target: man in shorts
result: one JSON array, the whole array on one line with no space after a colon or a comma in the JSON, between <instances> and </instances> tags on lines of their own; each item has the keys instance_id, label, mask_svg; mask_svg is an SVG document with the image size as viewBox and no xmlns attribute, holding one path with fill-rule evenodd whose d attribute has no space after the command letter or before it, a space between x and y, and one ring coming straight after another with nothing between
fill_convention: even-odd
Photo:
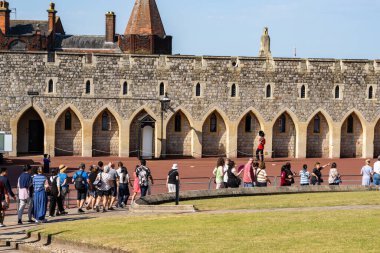
<instances>
[{"instance_id":1,"label":"man in shorts","mask_svg":"<svg viewBox=\"0 0 380 253\"><path fill-rule=\"evenodd\" d=\"M64 208L68 208L66 207L65 206L65 201L66 197L69 192L68 176L67 173L65 173L68 168L68 167L62 164L62 165L59 166L59 172L58 176L60 180L61 194L62 206L63 204Z\"/></svg>"},{"instance_id":2,"label":"man in shorts","mask_svg":"<svg viewBox=\"0 0 380 253\"><path fill-rule=\"evenodd\" d=\"M86 209L89 210L95 207L95 203L97 198L97 190L94 184L95 181L98 175L98 167L96 166L91 165L89 169L90 170L89 179L89 185L88 183L89 188L88 193L89 194L88 203Z\"/></svg>"},{"instance_id":3,"label":"man in shorts","mask_svg":"<svg viewBox=\"0 0 380 253\"><path fill-rule=\"evenodd\" d=\"M88 178L88 174L84 171L85 169L85 164L81 163L79 166L79 170L73 175L73 181L75 188L77 191L77 201L78 213L85 213L82 209L83 206L86 199L89 179Z\"/></svg>"},{"instance_id":4,"label":"man in shorts","mask_svg":"<svg viewBox=\"0 0 380 253\"><path fill-rule=\"evenodd\" d=\"M106 210L110 194L111 184L110 186L110 181L111 179L109 173L109 166L105 166L103 169L98 175L95 181L96 182L102 181L101 182L100 186L96 186L97 190L97 194L98 196L95 207L97 212L101 211L100 210L99 208L100 202L102 199L103 207L103 212L104 212L108 211Z\"/></svg>"},{"instance_id":5,"label":"man in shorts","mask_svg":"<svg viewBox=\"0 0 380 253\"><path fill-rule=\"evenodd\" d=\"M110 202L109 200L108 210L114 210L113 205L116 199L117 195L117 181L116 183L118 176L117 172L115 169L115 164L111 162L110 164L109 162L109 170L108 175L109 173L111 182L110 197Z\"/></svg>"}]
</instances>

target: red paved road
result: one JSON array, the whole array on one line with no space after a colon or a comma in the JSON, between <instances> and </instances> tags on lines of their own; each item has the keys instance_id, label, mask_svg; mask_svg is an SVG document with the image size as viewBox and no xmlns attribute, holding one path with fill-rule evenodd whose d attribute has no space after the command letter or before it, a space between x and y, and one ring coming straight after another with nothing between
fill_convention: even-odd
<instances>
[{"instance_id":1,"label":"red paved road","mask_svg":"<svg viewBox=\"0 0 380 253\"><path fill-rule=\"evenodd\" d=\"M173 163L178 163L180 170L180 175L182 178L193 177L208 177L212 176L212 171L216 163L216 158L204 158L202 159L182 159L156 160L148 161L147 165L151 168L153 176L157 179L165 179L167 174ZM296 159L278 158L276 159L268 159L266 163L267 165L267 173L271 176L276 176L280 175L280 169L283 164L287 162L291 162L293 170L297 172L301 169L303 164L307 164L311 171L316 161L320 162L323 164L335 162L337 163L339 172L343 175L350 175L354 174L358 175L365 159ZM54 157L52 160L51 167L57 167L61 164L64 164L70 168L71 168L68 172L70 175L74 171L81 162L85 163L87 167L92 164L96 164L100 160L104 162L105 164L111 161L115 163L121 160L131 173L139 161L135 158L103 157L92 158L74 157ZM15 183L17 178L21 172L21 165L26 163L33 164L40 164L42 160L42 157L20 157L7 160L7 163L2 165L9 167L9 175L12 182ZM244 164L247 160L247 158L235 159L236 164L239 165ZM323 173L324 175L328 174L328 168Z\"/></svg>"},{"instance_id":2,"label":"red paved road","mask_svg":"<svg viewBox=\"0 0 380 253\"><path fill-rule=\"evenodd\" d=\"M151 168L153 176L156 180L155 184L152 188L152 194L166 192L165 183L166 176L173 163L177 163L180 169L181 183L181 190L191 190L208 189L210 180L214 168L216 163L217 158L205 158L201 159L182 159L156 160L148 161L147 165ZM267 167L267 173L271 176L279 176L281 167L285 162L291 162L293 170L297 172L301 169L303 164L307 164L311 171L316 161L318 161L324 164L335 162L338 164L338 170L343 176L343 184L361 184L361 176L350 177L344 175L359 175L361 167L363 166L365 159L279 159L269 159L266 161ZM64 164L70 168L67 172L71 176L81 162L85 163L87 169L90 164L96 164L100 160L106 164L111 161L115 163L122 161L132 175L133 170L139 161L135 158L103 157L92 158L74 157L53 157L51 165L52 168L57 167L61 164ZM23 157L7 159L5 163L0 166L9 168L9 177L13 186L16 186L17 179L22 171L22 165L27 164L41 164L42 156L34 157ZM240 158L235 160L237 166L244 164L249 158ZM10 213L14 215L16 206L12 203ZM75 190L71 190L70 198L75 198ZM326 184L328 169L323 172ZM75 205L75 201L70 201L71 208ZM213 180L211 186L214 187ZM194 177L198 179L190 179Z\"/></svg>"}]
</instances>

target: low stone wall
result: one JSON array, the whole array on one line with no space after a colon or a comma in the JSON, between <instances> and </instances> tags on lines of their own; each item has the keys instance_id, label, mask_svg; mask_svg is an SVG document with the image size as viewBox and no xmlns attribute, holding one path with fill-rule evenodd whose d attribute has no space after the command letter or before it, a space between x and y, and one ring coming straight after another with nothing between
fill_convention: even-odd
<instances>
[{"instance_id":1,"label":"low stone wall","mask_svg":"<svg viewBox=\"0 0 380 253\"><path fill-rule=\"evenodd\" d=\"M212 190L188 191L180 192L180 201L192 200L201 199L224 198L229 197L252 196L272 195L287 194L317 193L324 192L352 192L367 191L376 190L375 188L362 186L352 185L333 186L327 185L321 186L301 186L283 187L247 188L243 188ZM161 194L148 196L137 200L136 203L139 205L156 205L168 203L171 203L175 201L175 193L167 194Z\"/></svg>"}]
</instances>

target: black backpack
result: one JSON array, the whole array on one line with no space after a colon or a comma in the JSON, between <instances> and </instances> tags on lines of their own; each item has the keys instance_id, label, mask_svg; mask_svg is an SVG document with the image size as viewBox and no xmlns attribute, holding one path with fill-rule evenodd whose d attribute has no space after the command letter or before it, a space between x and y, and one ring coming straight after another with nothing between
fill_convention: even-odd
<instances>
[{"instance_id":1,"label":"black backpack","mask_svg":"<svg viewBox=\"0 0 380 253\"><path fill-rule=\"evenodd\" d=\"M59 192L58 190L57 181L57 177L56 175L53 179L51 188L50 195L53 196L57 197Z\"/></svg>"},{"instance_id":2,"label":"black backpack","mask_svg":"<svg viewBox=\"0 0 380 253\"><path fill-rule=\"evenodd\" d=\"M128 174L128 173L127 169L124 167L121 168L122 180L120 180L124 183L126 183L125 180L126 182L126 178Z\"/></svg>"},{"instance_id":3,"label":"black backpack","mask_svg":"<svg viewBox=\"0 0 380 253\"><path fill-rule=\"evenodd\" d=\"M228 168L227 172L228 176L228 186L231 188L239 188L239 187L241 183L241 179L238 177L233 173L231 168Z\"/></svg>"},{"instance_id":4,"label":"black backpack","mask_svg":"<svg viewBox=\"0 0 380 253\"><path fill-rule=\"evenodd\" d=\"M85 190L85 183L83 177L83 172L84 174L83 170L82 172L79 176L78 173L74 183L76 191L77 190Z\"/></svg>"}]
</instances>

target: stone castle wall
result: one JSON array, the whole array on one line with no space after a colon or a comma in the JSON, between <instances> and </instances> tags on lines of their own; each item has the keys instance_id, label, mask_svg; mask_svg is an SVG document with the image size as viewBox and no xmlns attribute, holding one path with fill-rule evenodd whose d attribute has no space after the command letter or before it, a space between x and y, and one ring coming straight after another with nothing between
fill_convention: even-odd
<instances>
[{"instance_id":1,"label":"stone castle wall","mask_svg":"<svg viewBox=\"0 0 380 253\"><path fill-rule=\"evenodd\" d=\"M239 125L250 110L262 125L262 129L267 133L267 150L284 155L300 157L306 156L308 147L321 147L319 152L320 156L338 157L342 148L343 156L353 151L345 149L347 145L353 149L353 141L348 142L342 127L343 122L350 113L354 113L363 126L362 136L356 136L355 153L362 156L373 156L375 139L375 126L380 115L377 88L380 77L380 65L379 61L359 60L310 59L289 59L277 58L270 60L261 58L231 57L159 56L140 56L118 54L110 55L95 54L91 64L87 64L83 54L69 53L57 53L55 62L47 62L47 53L32 53L0 52L0 92L3 98L0 102L0 130L12 132L14 136L14 150L12 154L25 149L23 142L18 140L17 128L19 120L23 120L23 113L30 107L34 108L46 124L44 144L46 152L53 153L60 141L56 141L56 128L49 125L56 125L59 116L69 106L76 111L77 116L82 123L82 138L89 141L82 143L82 155L91 155L91 147L99 147L103 150L108 148L113 155L127 155L134 150L137 142L136 131L131 125L132 120L140 111L145 110L156 119L154 150L158 156L165 147L166 135L170 143L185 143L177 150L188 154L201 153L203 144L204 154L229 153L236 156L238 149L245 153L253 149L252 140L246 140L253 137L241 132ZM161 142L160 98L158 86L163 82L171 100L171 109L164 116L164 126L176 110L180 110L186 113L191 128L183 126L183 134L169 134L165 132ZM111 114L120 122L112 136L102 139L95 134L97 130L92 128L95 120L105 109L109 109ZM310 121L318 112L322 112L332 130L331 134L322 132L319 140L308 140L307 131ZM274 123L284 111L294 125L294 130L287 132L288 136L277 135L278 126ZM215 110L218 115L218 124L224 132L207 133L207 118ZM47 94L47 84L50 79L54 80L54 92ZM128 94L122 95L121 88L124 81L128 82ZM201 84L201 96L195 97L195 86L197 82ZM266 98L265 92L267 84L272 86L272 97ZM338 84L342 93L338 99L334 99L334 90ZM306 98L300 98L300 89L302 85L306 85ZM91 84L91 94L85 94L85 84L89 80ZM368 99L368 89L371 85L374 90L374 99ZM232 83L236 85L236 97L231 97ZM27 91L39 92L39 96L28 96ZM330 141L336 143L326 152L326 146ZM175 151L169 145L167 151Z\"/></svg>"}]
</instances>

